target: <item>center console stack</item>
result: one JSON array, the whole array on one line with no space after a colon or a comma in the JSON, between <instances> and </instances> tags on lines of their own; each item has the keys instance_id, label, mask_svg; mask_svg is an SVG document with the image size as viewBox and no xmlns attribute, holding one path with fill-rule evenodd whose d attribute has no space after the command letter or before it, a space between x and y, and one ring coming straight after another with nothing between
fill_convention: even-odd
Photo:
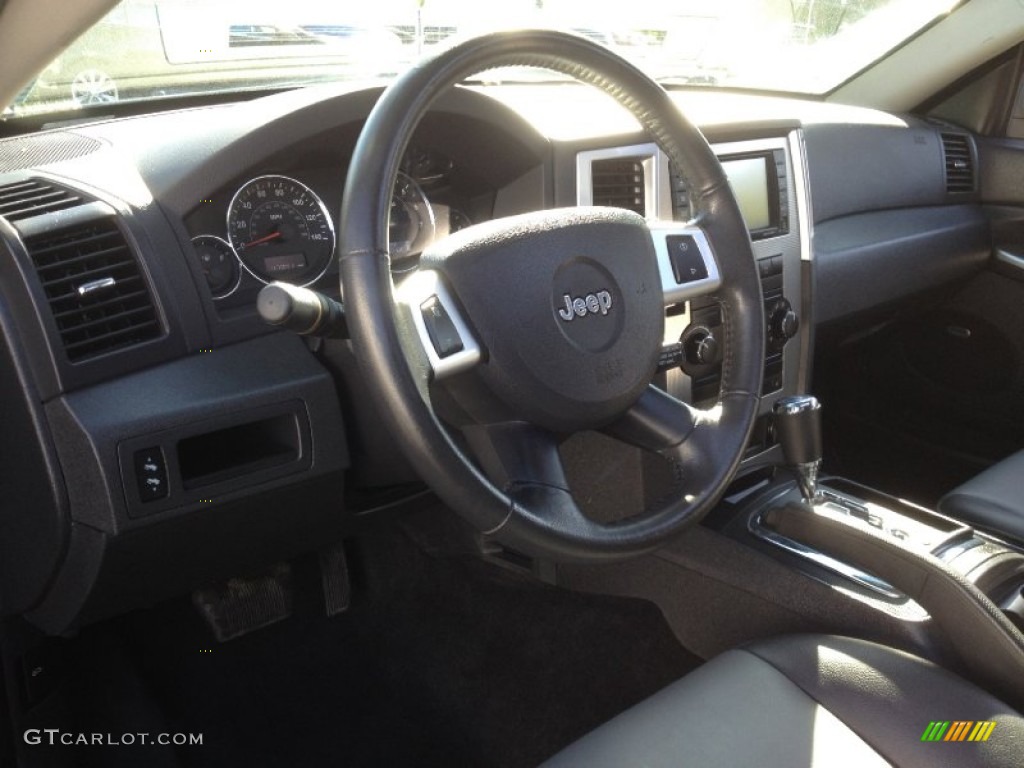
<instances>
[{"instance_id":1,"label":"center console stack","mask_svg":"<svg viewBox=\"0 0 1024 768\"><path fill-rule=\"evenodd\" d=\"M810 252L810 219L802 133L798 128L779 127L775 135L717 141L713 131L708 136L727 176L747 227L761 282L766 323L765 352L759 418L744 458L743 471L776 464L780 457L777 446L770 439L768 427L773 400L806 388L811 327L800 319L810 312L810 295L804 284ZM690 222L694 217L687 182L662 150L651 142L610 147L597 146L574 153L576 205L612 205L633 210L651 221ZM721 387L722 316L714 297L703 296L667 307L664 340L656 384L677 398L701 408L714 406Z\"/></svg>"}]
</instances>

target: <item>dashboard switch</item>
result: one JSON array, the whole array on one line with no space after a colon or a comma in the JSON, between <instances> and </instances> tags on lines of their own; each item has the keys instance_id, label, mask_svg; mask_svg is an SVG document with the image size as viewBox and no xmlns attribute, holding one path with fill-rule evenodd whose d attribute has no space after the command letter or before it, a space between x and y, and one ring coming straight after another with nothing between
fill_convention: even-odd
<instances>
[{"instance_id":1,"label":"dashboard switch","mask_svg":"<svg viewBox=\"0 0 1024 768\"><path fill-rule=\"evenodd\" d=\"M135 475L139 496L142 502L150 502L165 498L168 494L167 470L162 450L157 446L136 451L134 455L134 463Z\"/></svg>"},{"instance_id":2,"label":"dashboard switch","mask_svg":"<svg viewBox=\"0 0 1024 768\"><path fill-rule=\"evenodd\" d=\"M444 306L436 295L431 297L421 304L420 309L425 326L431 342L439 358L445 358L463 350L463 343L456 328Z\"/></svg>"},{"instance_id":3,"label":"dashboard switch","mask_svg":"<svg viewBox=\"0 0 1024 768\"><path fill-rule=\"evenodd\" d=\"M696 242L691 235L668 235L667 240L667 247L675 279L678 284L686 283L708 278L708 271Z\"/></svg>"}]
</instances>

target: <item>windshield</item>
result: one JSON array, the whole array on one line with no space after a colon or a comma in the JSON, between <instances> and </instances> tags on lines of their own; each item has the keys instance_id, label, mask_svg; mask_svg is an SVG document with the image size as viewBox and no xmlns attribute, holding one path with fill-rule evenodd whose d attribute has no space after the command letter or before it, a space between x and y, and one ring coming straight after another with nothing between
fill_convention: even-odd
<instances>
[{"instance_id":1,"label":"windshield","mask_svg":"<svg viewBox=\"0 0 1024 768\"><path fill-rule=\"evenodd\" d=\"M459 39L492 30L531 27L557 28L587 37L618 52L666 85L710 86L818 94L824 94L955 6L955 0L632 0L613 6L586 0L505 0L487 4L476 0L375 0L363 3L302 0L124 0L46 67L18 96L12 110L35 113L168 96L285 87L328 81L387 78ZM555 76L526 68L487 74L486 82L538 82Z\"/></svg>"}]
</instances>

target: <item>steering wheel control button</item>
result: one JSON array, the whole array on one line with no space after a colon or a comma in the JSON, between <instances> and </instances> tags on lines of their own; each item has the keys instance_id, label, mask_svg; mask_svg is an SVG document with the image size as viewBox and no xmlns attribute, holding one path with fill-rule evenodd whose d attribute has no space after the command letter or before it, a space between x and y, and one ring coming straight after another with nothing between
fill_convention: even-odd
<instances>
[{"instance_id":1,"label":"steering wheel control button","mask_svg":"<svg viewBox=\"0 0 1024 768\"><path fill-rule=\"evenodd\" d=\"M464 318L463 310L437 271L428 269L420 269L405 278L396 286L395 297L401 312L414 327L435 379L442 379L467 371L480 363L483 357L482 346Z\"/></svg>"},{"instance_id":2,"label":"steering wheel control button","mask_svg":"<svg viewBox=\"0 0 1024 768\"><path fill-rule=\"evenodd\" d=\"M462 351L464 347L462 340L450 316L438 297L433 295L420 305L420 310L428 336L433 347L439 358L443 359Z\"/></svg>"},{"instance_id":3,"label":"steering wheel control button","mask_svg":"<svg viewBox=\"0 0 1024 768\"><path fill-rule=\"evenodd\" d=\"M704 259L694 238L690 235L667 235L666 240L673 273L677 284L683 284L708 278L708 272Z\"/></svg>"},{"instance_id":4,"label":"steering wheel control button","mask_svg":"<svg viewBox=\"0 0 1024 768\"><path fill-rule=\"evenodd\" d=\"M136 483L140 499L144 503L156 501L168 497L168 485L166 465L162 450L157 446L136 451L133 458Z\"/></svg>"},{"instance_id":5,"label":"steering wheel control button","mask_svg":"<svg viewBox=\"0 0 1024 768\"><path fill-rule=\"evenodd\" d=\"M695 225L670 222L651 222L648 227L656 255L662 287L664 306L669 306L710 294L721 286L721 277L718 265L704 231Z\"/></svg>"},{"instance_id":6,"label":"steering wheel control button","mask_svg":"<svg viewBox=\"0 0 1024 768\"><path fill-rule=\"evenodd\" d=\"M660 373L678 368L684 363L684 345L680 342L663 345L658 362L658 372Z\"/></svg>"}]
</instances>

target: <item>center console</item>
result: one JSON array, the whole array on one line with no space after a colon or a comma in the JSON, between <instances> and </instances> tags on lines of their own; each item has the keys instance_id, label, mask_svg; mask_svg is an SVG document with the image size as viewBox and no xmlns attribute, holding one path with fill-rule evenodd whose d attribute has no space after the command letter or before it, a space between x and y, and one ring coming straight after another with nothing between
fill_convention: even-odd
<instances>
[{"instance_id":1,"label":"center console","mask_svg":"<svg viewBox=\"0 0 1024 768\"><path fill-rule=\"evenodd\" d=\"M1012 622L1024 630L1024 550L1015 545L976 531L963 523L842 478L826 476L819 485L820 500L816 506L820 513L848 518L852 524L868 527L912 549L935 557L974 584L1005 612ZM771 519L770 511L802 501L799 484L782 477L778 482L767 484L745 504L741 517L747 530L759 540L793 556L795 566L816 575L824 569L856 588L892 601L906 601L906 596L896 587L857 564L846 561L829 552L827 547L819 549L779 531Z\"/></svg>"},{"instance_id":2,"label":"center console","mask_svg":"<svg viewBox=\"0 0 1024 768\"><path fill-rule=\"evenodd\" d=\"M1010 702L1018 699L1024 673L1024 552L1011 544L976 531L964 523L837 477L818 481L821 454L820 406L814 397L804 395L782 398L774 407L774 424L785 463L793 471L795 482L783 474L754 488L739 506L738 518L755 539L781 551L793 567L813 575L817 569L833 574L850 590L872 594L882 605L915 602L935 623L960 663Z\"/></svg>"},{"instance_id":3,"label":"center console","mask_svg":"<svg viewBox=\"0 0 1024 768\"><path fill-rule=\"evenodd\" d=\"M905 636L904 646L970 674L1009 701L1018 701L1024 677L1024 548L977 531L960 521L840 478L820 477L821 437L817 401L797 393L807 392L812 338L810 216L802 131L797 129L749 140L711 142L732 187L749 232L764 295L765 352L759 416L734 485L702 527L723 533L729 544L694 536L749 566L748 577L737 590L712 554L689 550L683 540L660 561L675 564L676 550L685 551L684 567L713 575L722 585L702 586L714 599L746 600L750 592L763 602L750 604L755 609L779 605L834 627L855 616L861 623L844 631L879 631L888 642L892 635ZM692 221L691 195L685 181L655 144L642 143L616 147L584 147L575 153L576 204L626 207L653 221ZM714 298L700 297L668 306L658 385L674 396L701 408L713 406L720 394L722 315ZM789 586L823 598L821 613L777 589ZM767 632L773 620L787 627L792 618L764 618ZM719 636L697 635L715 651ZM677 631L694 633L689 623L680 620ZM807 577L831 589L810 588ZM674 606L675 597L666 594L661 601ZM765 562L764 553L785 566ZM777 471L787 464L793 473ZM773 576L761 576L770 565Z\"/></svg>"}]
</instances>

